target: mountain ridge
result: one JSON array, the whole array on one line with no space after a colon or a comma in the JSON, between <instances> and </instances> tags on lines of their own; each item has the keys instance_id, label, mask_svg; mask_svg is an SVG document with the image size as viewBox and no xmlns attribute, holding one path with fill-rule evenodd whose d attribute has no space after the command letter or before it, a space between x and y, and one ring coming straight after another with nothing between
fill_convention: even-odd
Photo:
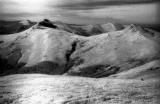
<instances>
[{"instance_id":1,"label":"mountain ridge","mask_svg":"<svg viewBox=\"0 0 160 104\"><path fill-rule=\"evenodd\" d=\"M1 50L0 49L1 60L8 60L7 65L12 66L16 69L16 73L39 72L46 73L51 74L49 73L56 74L65 74L63 73L74 75L74 74L82 76L90 76L90 74L94 74L99 73L99 68L101 73L105 72L107 77L108 75L118 73L122 69L124 70L132 68L146 63L153 60L159 59L159 44L157 36L159 36L160 33L152 31L153 33L149 32L142 28L134 25L132 25L116 30L117 28L112 24L104 25L107 27L111 26L112 27L107 29L109 30L95 35L93 34L88 36L76 34L69 25L63 25L65 24L60 22L61 26L48 20L43 21L38 23L26 30L22 32L9 35L1 35L0 39L1 39L2 43L0 44ZM92 24L90 29L92 34ZM64 72L67 70L69 72ZM94 57L91 56L94 55Z\"/></svg>"}]
</instances>

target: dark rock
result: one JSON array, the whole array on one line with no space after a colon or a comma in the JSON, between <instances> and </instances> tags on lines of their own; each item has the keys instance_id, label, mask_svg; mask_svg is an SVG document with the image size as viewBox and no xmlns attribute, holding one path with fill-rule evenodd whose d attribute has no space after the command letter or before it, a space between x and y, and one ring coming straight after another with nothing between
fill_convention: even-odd
<instances>
[{"instance_id":1,"label":"dark rock","mask_svg":"<svg viewBox=\"0 0 160 104\"><path fill-rule=\"evenodd\" d=\"M50 20L46 19L42 20L44 21L39 22L39 25L42 26L53 28L57 28L57 26L53 24Z\"/></svg>"}]
</instances>

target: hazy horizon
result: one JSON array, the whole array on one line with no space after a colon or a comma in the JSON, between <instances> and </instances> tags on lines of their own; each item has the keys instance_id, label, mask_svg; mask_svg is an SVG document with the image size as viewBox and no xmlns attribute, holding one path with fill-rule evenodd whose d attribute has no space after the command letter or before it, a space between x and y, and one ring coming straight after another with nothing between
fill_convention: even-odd
<instances>
[{"instance_id":1,"label":"hazy horizon","mask_svg":"<svg viewBox=\"0 0 160 104\"><path fill-rule=\"evenodd\" d=\"M0 20L21 20L26 19L38 21L45 18L67 22L72 23L84 24L84 23L88 24L89 23L97 23L112 22L125 23L142 24L146 24L155 25L160 24L160 23L159 19L160 15L158 11L160 4L159 0L69 0L39 0L0 0Z\"/></svg>"}]
</instances>

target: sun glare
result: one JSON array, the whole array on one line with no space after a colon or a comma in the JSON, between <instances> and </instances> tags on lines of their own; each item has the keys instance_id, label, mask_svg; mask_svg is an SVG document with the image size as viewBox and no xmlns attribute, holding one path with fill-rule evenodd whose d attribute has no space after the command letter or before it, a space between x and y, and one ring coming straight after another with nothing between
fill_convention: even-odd
<instances>
[{"instance_id":1,"label":"sun glare","mask_svg":"<svg viewBox=\"0 0 160 104\"><path fill-rule=\"evenodd\" d=\"M11 0L15 2L19 5L19 9L23 9L21 10L32 13L39 12L43 12L46 8L45 9L47 2L47 0Z\"/></svg>"}]
</instances>

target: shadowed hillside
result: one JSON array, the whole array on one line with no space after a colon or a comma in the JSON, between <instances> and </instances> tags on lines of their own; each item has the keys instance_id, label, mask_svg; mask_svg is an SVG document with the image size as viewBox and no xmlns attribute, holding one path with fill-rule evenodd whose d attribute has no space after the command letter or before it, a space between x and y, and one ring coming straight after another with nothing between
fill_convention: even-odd
<instances>
[{"instance_id":1,"label":"shadowed hillside","mask_svg":"<svg viewBox=\"0 0 160 104\"><path fill-rule=\"evenodd\" d=\"M25 30L29 28L35 24L35 22L32 22L28 20L20 21L2 21L1 19L0 24L0 35L11 34L24 31Z\"/></svg>"}]
</instances>

